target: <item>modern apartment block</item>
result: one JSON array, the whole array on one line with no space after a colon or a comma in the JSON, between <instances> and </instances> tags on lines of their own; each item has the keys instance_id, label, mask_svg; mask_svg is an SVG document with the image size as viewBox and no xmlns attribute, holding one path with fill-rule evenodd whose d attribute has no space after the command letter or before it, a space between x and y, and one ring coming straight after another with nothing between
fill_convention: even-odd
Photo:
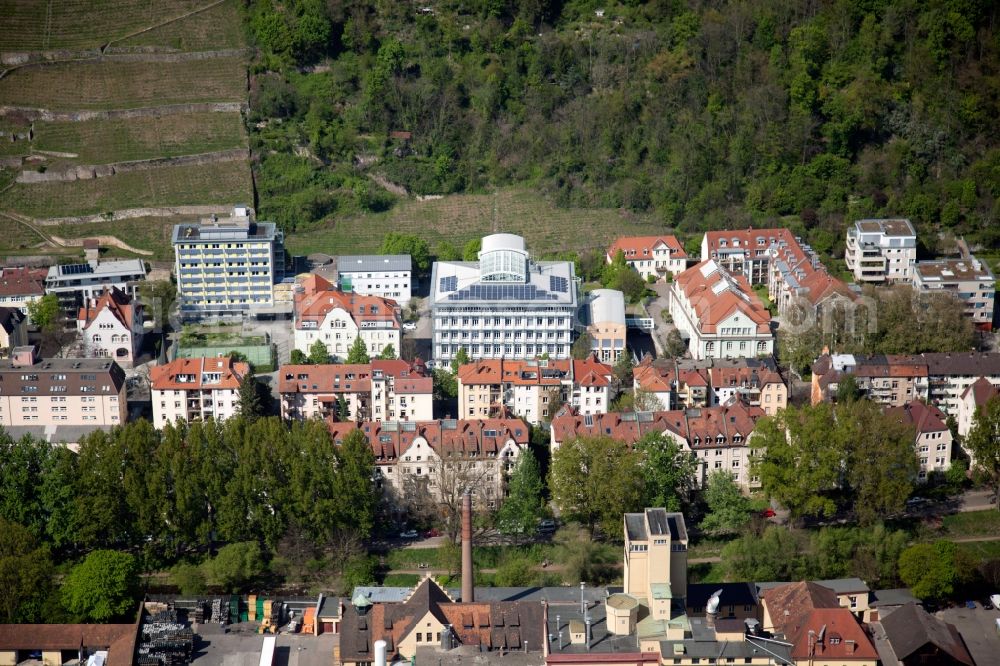
<instances>
[{"instance_id":1,"label":"modern apartment block","mask_svg":"<svg viewBox=\"0 0 1000 666\"><path fill-rule=\"evenodd\" d=\"M706 232L702 240L701 251L701 261L714 260L731 274L744 276L751 285L768 284L771 255L770 250L773 246L783 245L785 246L798 245L797 240L789 230L784 228L758 229L749 228L744 230L723 230Z\"/></svg>"},{"instance_id":2,"label":"modern apartment block","mask_svg":"<svg viewBox=\"0 0 1000 666\"><path fill-rule=\"evenodd\" d=\"M919 399L934 405L947 414L957 416L966 390L981 379L995 386L1000 386L1000 353L926 353L917 355L870 355L822 354L812 366L812 404L835 398L841 379L847 375L853 375L860 389L872 399L885 406L901 406L915 399Z\"/></svg>"},{"instance_id":3,"label":"modern apartment block","mask_svg":"<svg viewBox=\"0 0 1000 666\"><path fill-rule=\"evenodd\" d=\"M28 313L28 304L41 298L45 293L45 279L48 273L48 268L37 269L24 267L13 267L11 268L0 268L0 306L18 308L26 317Z\"/></svg>"},{"instance_id":4,"label":"modern apartment block","mask_svg":"<svg viewBox=\"0 0 1000 666\"><path fill-rule=\"evenodd\" d=\"M381 354L390 344L397 357L400 351L401 322L398 304L391 299L343 292L334 288L330 282L314 274L310 274L296 283L294 298L294 346L307 355L316 340L326 345L329 354L336 361L344 361L358 336L363 340L371 357Z\"/></svg>"},{"instance_id":5,"label":"modern apartment block","mask_svg":"<svg viewBox=\"0 0 1000 666\"><path fill-rule=\"evenodd\" d=\"M281 416L285 419L302 419L317 418L347 421L428 421L433 419L433 378L425 373L422 365L416 366L404 360L374 360L367 364L283 365L278 371Z\"/></svg>"},{"instance_id":6,"label":"modern apartment block","mask_svg":"<svg viewBox=\"0 0 1000 666\"><path fill-rule=\"evenodd\" d=\"M962 259L952 259L918 262L915 266L913 277L914 289L924 293L948 293L965 303L965 313L979 330L992 331L995 305L996 280L988 265L972 256Z\"/></svg>"},{"instance_id":7,"label":"modern apartment block","mask_svg":"<svg viewBox=\"0 0 1000 666\"><path fill-rule=\"evenodd\" d=\"M116 288L133 298L137 296L139 282L145 280L147 272L143 260L95 261L79 264L63 264L50 267L45 282L45 292L57 295L62 309L71 320L76 316L78 308L87 302L98 297L107 288Z\"/></svg>"},{"instance_id":8,"label":"modern apartment block","mask_svg":"<svg viewBox=\"0 0 1000 666\"><path fill-rule=\"evenodd\" d=\"M611 264L618 252L622 252L626 263L634 269L645 279L651 276L658 278L664 277L668 274L675 275L687 268L687 255L675 236L671 235L663 236L620 237L613 242L606 253L606 262Z\"/></svg>"},{"instance_id":9,"label":"modern apartment block","mask_svg":"<svg viewBox=\"0 0 1000 666\"><path fill-rule=\"evenodd\" d=\"M646 356L633 370L633 387L655 395L666 410L688 408L712 407L725 404L735 397L751 406L762 408L766 415L772 415L788 405L788 386L778 370L773 358L755 359L706 359L701 361L686 359L656 359Z\"/></svg>"},{"instance_id":10,"label":"modern apartment block","mask_svg":"<svg viewBox=\"0 0 1000 666\"><path fill-rule=\"evenodd\" d=\"M695 359L714 358L746 358L773 355L774 335L771 329L771 318L744 275L732 274L713 259L702 262L678 275L671 285L669 297L669 311L678 330L688 341L691 354Z\"/></svg>"},{"instance_id":11,"label":"modern apartment block","mask_svg":"<svg viewBox=\"0 0 1000 666\"><path fill-rule=\"evenodd\" d=\"M580 415L568 410L553 419L550 428L552 451L556 450L565 442L578 437L608 436L633 446L649 433L662 434L674 440L685 450L693 453L698 463L694 481L699 486L703 486L712 472L722 470L729 472L740 487L747 491L759 486L759 479L751 474L750 461L757 453L752 447L752 437L756 422L765 412L759 407L753 407L738 399L717 407L669 410L650 412L613 412L595 415Z\"/></svg>"},{"instance_id":12,"label":"modern apartment block","mask_svg":"<svg viewBox=\"0 0 1000 666\"><path fill-rule=\"evenodd\" d=\"M586 315L586 332L591 342L591 352L601 361L607 363L616 363L626 351L627 329L624 295L621 291L606 289L597 289L587 293L586 307L581 309Z\"/></svg>"},{"instance_id":13,"label":"modern apartment block","mask_svg":"<svg viewBox=\"0 0 1000 666\"><path fill-rule=\"evenodd\" d=\"M885 408L885 412L887 416L913 429L915 434L915 447L920 463L918 475L919 480L924 481L931 472L943 473L951 467L953 437L946 423L947 417L941 410L932 405L928 405L917 399L898 407Z\"/></svg>"},{"instance_id":14,"label":"modern apartment block","mask_svg":"<svg viewBox=\"0 0 1000 666\"><path fill-rule=\"evenodd\" d=\"M79 310L76 321L78 331L83 339L84 347L88 356L111 357L125 367L132 367L138 355L143 335L143 305L115 287L103 291L98 297L90 300Z\"/></svg>"},{"instance_id":15,"label":"modern apartment block","mask_svg":"<svg viewBox=\"0 0 1000 666\"><path fill-rule=\"evenodd\" d=\"M150 372L150 382L153 412L153 423L156 428L161 428L178 420L188 422L206 420L213 417L217 422L238 414L238 391L240 382L250 370L249 363L236 362L230 357L215 358L179 358L167 364L153 367Z\"/></svg>"},{"instance_id":16,"label":"modern apartment block","mask_svg":"<svg viewBox=\"0 0 1000 666\"><path fill-rule=\"evenodd\" d=\"M362 295L377 296L393 300L405 308L411 297L411 286L412 278L411 257L407 255L356 255L338 257L336 263L340 290Z\"/></svg>"},{"instance_id":17,"label":"modern apartment block","mask_svg":"<svg viewBox=\"0 0 1000 666\"><path fill-rule=\"evenodd\" d=\"M401 513L408 504L429 496L434 503L444 496L455 497L468 488L475 494L477 503L489 509L496 509L506 495L506 484L519 455L529 445L530 427L520 419L505 418L478 420L438 420L418 422L330 422L329 427L336 444L340 445L347 434L359 429L368 440L374 454L378 480L389 503Z\"/></svg>"},{"instance_id":18,"label":"modern apartment block","mask_svg":"<svg viewBox=\"0 0 1000 666\"><path fill-rule=\"evenodd\" d=\"M494 234L484 238L478 262L435 262L432 270L430 302L433 323L432 354L437 363L449 363L462 347L471 359L528 359L547 354L550 359L569 359L578 308L576 276L573 261L531 261L522 237L510 234Z\"/></svg>"},{"instance_id":19,"label":"modern apartment block","mask_svg":"<svg viewBox=\"0 0 1000 666\"><path fill-rule=\"evenodd\" d=\"M220 220L213 218L199 223L179 224L174 227L172 241L175 253L175 275L177 280L179 312L183 319L236 319L274 309L273 285L285 275L284 235L273 222L255 222L252 210L245 206L235 206L231 218Z\"/></svg>"},{"instance_id":20,"label":"modern apartment block","mask_svg":"<svg viewBox=\"0 0 1000 666\"><path fill-rule=\"evenodd\" d=\"M121 367L111 359L87 359L81 358L39 359L31 345L14 348L10 358L0 360L0 425L7 427L30 426L54 427L75 426L109 427L123 424L127 417L125 374Z\"/></svg>"},{"instance_id":21,"label":"modern apartment block","mask_svg":"<svg viewBox=\"0 0 1000 666\"><path fill-rule=\"evenodd\" d=\"M507 412L536 425L553 416L550 406L554 392L558 392L561 402L572 405L580 414L600 414L608 411L611 398L611 383L613 372L612 367L591 357L585 360L481 360L460 366L457 371L459 416L468 419L496 418Z\"/></svg>"},{"instance_id":22,"label":"modern apartment block","mask_svg":"<svg viewBox=\"0 0 1000 666\"><path fill-rule=\"evenodd\" d=\"M852 272L857 283L910 282L913 278L913 271L916 260L916 233L910 221L906 219L867 219L856 221L847 231L845 258L848 270Z\"/></svg>"}]
</instances>

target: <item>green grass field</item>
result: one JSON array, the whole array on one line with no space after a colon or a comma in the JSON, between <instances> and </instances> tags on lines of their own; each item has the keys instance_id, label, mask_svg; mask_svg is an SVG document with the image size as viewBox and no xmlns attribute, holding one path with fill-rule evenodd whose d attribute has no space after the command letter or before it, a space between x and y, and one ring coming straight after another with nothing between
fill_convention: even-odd
<instances>
[{"instance_id":1,"label":"green grass field","mask_svg":"<svg viewBox=\"0 0 1000 666\"><path fill-rule=\"evenodd\" d=\"M110 211L133 207L204 204L253 200L249 166L244 160L195 166L165 167L95 179L56 183L16 184L1 196L0 207L38 218L99 214ZM139 245L140 241L124 235L124 242Z\"/></svg>"},{"instance_id":2,"label":"green grass field","mask_svg":"<svg viewBox=\"0 0 1000 666\"><path fill-rule=\"evenodd\" d=\"M238 57L178 62L142 62L90 61L27 67L15 70L0 80L0 104L46 108L57 110L95 109L123 109L197 102L228 102L245 100L247 81L245 61Z\"/></svg>"},{"instance_id":3,"label":"green grass field","mask_svg":"<svg viewBox=\"0 0 1000 666\"><path fill-rule=\"evenodd\" d=\"M520 234L526 238L529 251L577 250L606 247L617 235L655 234L663 231L663 226L648 218L635 218L613 209L559 209L537 194L526 190L506 189L492 195L456 195L424 202L409 200L400 202L388 212L340 219L329 227L290 236L287 241L288 248L297 255L323 251L330 254L377 251L384 235L391 231L414 234L426 239L432 247L441 240L448 240L460 247L468 240L490 234L493 230ZM495 209L497 224L492 223Z\"/></svg>"},{"instance_id":4,"label":"green grass field","mask_svg":"<svg viewBox=\"0 0 1000 666\"><path fill-rule=\"evenodd\" d=\"M221 4L189 17L182 19L115 43L115 47L143 47L148 46L163 47L183 51L195 51L240 48L245 46L245 38L236 0L228 0Z\"/></svg>"},{"instance_id":5,"label":"green grass field","mask_svg":"<svg viewBox=\"0 0 1000 666\"><path fill-rule=\"evenodd\" d=\"M39 121L34 124L34 140L14 142L0 141L0 151L13 155L27 155L34 151L47 151L76 154L76 158L49 158L47 163L52 167L62 164L103 164L124 161L177 156L245 147L247 143L246 131L240 113L204 112L205 113L173 114L159 117L47 123Z\"/></svg>"},{"instance_id":6,"label":"green grass field","mask_svg":"<svg viewBox=\"0 0 1000 666\"><path fill-rule=\"evenodd\" d=\"M210 0L0 0L0 51L33 51L55 49L77 49L96 48L115 38L119 38L141 29L184 14L194 9L210 4Z\"/></svg>"},{"instance_id":7,"label":"green grass field","mask_svg":"<svg viewBox=\"0 0 1000 666\"><path fill-rule=\"evenodd\" d=\"M954 514L945 516L942 520L942 530L947 538L954 538L978 536L1000 536L1000 512L994 509Z\"/></svg>"},{"instance_id":8,"label":"green grass field","mask_svg":"<svg viewBox=\"0 0 1000 666\"><path fill-rule=\"evenodd\" d=\"M159 261L173 261L174 254L171 242L172 229L175 224L192 221L192 216L167 216L165 217L143 217L117 221L80 224L66 224L46 226L45 230L53 235L66 239L75 238L87 238L100 235L113 235L136 248L154 252L148 259ZM109 252L122 255L129 254L124 250L109 248Z\"/></svg>"}]
</instances>

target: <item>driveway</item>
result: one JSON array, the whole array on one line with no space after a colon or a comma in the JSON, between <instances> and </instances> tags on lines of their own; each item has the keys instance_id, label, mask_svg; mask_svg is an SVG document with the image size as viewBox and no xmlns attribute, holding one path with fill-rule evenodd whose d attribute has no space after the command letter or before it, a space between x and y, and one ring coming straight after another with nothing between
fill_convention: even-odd
<instances>
[{"instance_id":1,"label":"driveway","mask_svg":"<svg viewBox=\"0 0 1000 666\"><path fill-rule=\"evenodd\" d=\"M994 610L986 611L977 602L975 610L962 607L949 608L938 612L936 616L954 625L961 635L975 662L981 665L1000 663L998 659L1000 652L1000 636L997 632L996 621L1000 616L1000 611Z\"/></svg>"}]
</instances>

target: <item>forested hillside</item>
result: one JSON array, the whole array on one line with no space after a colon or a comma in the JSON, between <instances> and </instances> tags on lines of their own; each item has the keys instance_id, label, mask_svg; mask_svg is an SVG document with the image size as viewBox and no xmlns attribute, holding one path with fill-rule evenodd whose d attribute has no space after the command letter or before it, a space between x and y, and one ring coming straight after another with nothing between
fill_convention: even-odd
<instances>
[{"instance_id":1,"label":"forested hillside","mask_svg":"<svg viewBox=\"0 0 1000 666\"><path fill-rule=\"evenodd\" d=\"M416 194L481 192L515 184L530 186L558 206L613 207L647 214L684 232L768 222L783 216L824 252L837 254L845 221L863 216L911 216L930 251L937 242L933 229L965 235L974 245L999 245L1000 150L998 146L998 5L984 0L885 0L818 2L759 0L720 2L479 1L366 2L345 0L262 0L246 7L247 26L262 52L253 79L257 182L262 214L300 231L342 215L391 207L396 196L381 186L395 183Z\"/></svg>"}]
</instances>

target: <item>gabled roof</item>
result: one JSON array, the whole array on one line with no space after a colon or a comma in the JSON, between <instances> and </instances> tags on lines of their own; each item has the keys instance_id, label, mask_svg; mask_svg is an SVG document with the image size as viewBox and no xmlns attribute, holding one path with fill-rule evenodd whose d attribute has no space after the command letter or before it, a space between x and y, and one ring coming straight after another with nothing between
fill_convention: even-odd
<instances>
[{"instance_id":1,"label":"gabled roof","mask_svg":"<svg viewBox=\"0 0 1000 666\"><path fill-rule=\"evenodd\" d=\"M537 601L526 602L512 601L457 602L436 581L429 577L419 582L401 603L375 603L360 610L352 605L346 605L341 628L341 657L346 661L372 661L375 641L386 640L388 657L397 655L400 643L417 628L417 624L429 614L442 624L451 626L459 645L483 646L488 650L522 650L526 644L529 651L541 650L544 630L542 607Z\"/></svg>"},{"instance_id":2,"label":"gabled roof","mask_svg":"<svg viewBox=\"0 0 1000 666\"><path fill-rule=\"evenodd\" d=\"M304 329L304 322L310 322L315 326L320 325L331 311L338 309L344 310L360 329L363 322L384 322L388 328L399 329L400 325L397 302L391 299L375 296L367 296L354 293L346 293L333 288L330 282L314 273L298 279L294 296L295 324L296 329Z\"/></svg>"},{"instance_id":3,"label":"gabled roof","mask_svg":"<svg viewBox=\"0 0 1000 666\"><path fill-rule=\"evenodd\" d=\"M468 363L459 367L456 377L464 385L484 385L507 384L518 386L547 386L554 387L570 381L575 385L601 387L610 385L613 369L592 355L586 359L549 360L545 361L533 360L483 359Z\"/></svg>"},{"instance_id":4,"label":"gabled roof","mask_svg":"<svg viewBox=\"0 0 1000 666\"><path fill-rule=\"evenodd\" d=\"M899 407L891 407L885 410L885 414L901 423L914 426L917 434L948 431L947 416L936 406L926 404L918 400L913 400Z\"/></svg>"},{"instance_id":5,"label":"gabled roof","mask_svg":"<svg viewBox=\"0 0 1000 666\"><path fill-rule=\"evenodd\" d=\"M78 321L83 322L83 328L87 329L102 311L108 310L117 321L127 330L132 330L133 315L137 311L141 311L142 305L134 302L126 293L112 285L110 289L106 287L98 298L78 310Z\"/></svg>"},{"instance_id":6,"label":"gabled roof","mask_svg":"<svg viewBox=\"0 0 1000 666\"><path fill-rule=\"evenodd\" d=\"M749 228L744 230L722 230L705 232L705 242L710 253L714 251L742 251L747 249L756 250L767 250L772 244L782 242L794 244L795 240L791 231L785 228L755 229Z\"/></svg>"},{"instance_id":7,"label":"gabled roof","mask_svg":"<svg viewBox=\"0 0 1000 666\"><path fill-rule=\"evenodd\" d=\"M881 622L887 638L897 659L905 660L927 644L931 644L959 663L975 666L975 662L967 649L961 636L954 626L931 615L912 602L903 605L886 616L882 618Z\"/></svg>"},{"instance_id":8,"label":"gabled roof","mask_svg":"<svg viewBox=\"0 0 1000 666\"><path fill-rule=\"evenodd\" d=\"M368 421L361 423L328 421L327 425L336 443L340 443L346 435L355 430L359 430L364 433L370 444L377 463L387 464L395 460L419 438L423 438L435 453L442 458L488 457L499 453L509 441L515 442L518 447L527 447L530 436L530 428L523 420L511 418L495 418L472 420L445 420L406 422L378 422Z\"/></svg>"},{"instance_id":9,"label":"gabled roof","mask_svg":"<svg viewBox=\"0 0 1000 666\"><path fill-rule=\"evenodd\" d=\"M251 370L247 362L236 362L230 357L211 358L199 357L191 358L179 358L167 364L153 367L150 372L150 382L152 390L198 390L237 389L241 380ZM209 383L202 383L204 373L220 373L220 381Z\"/></svg>"},{"instance_id":10,"label":"gabled roof","mask_svg":"<svg viewBox=\"0 0 1000 666\"><path fill-rule=\"evenodd\" d=\"M397 394L430 393L433 389L433 379L424 375L423 366L418 367L404 360L394 359L377 359L367 364L330 364L282 365L278 372L278 393L296 393L313 394L370 392L373 378L379 375L384 378L392 377L394 381L394 390Z\"/></svg>"},{"instance_id":11,"label":"gabled roof","mask_svg":"<svg viewBox=\"0 0 1000 666\"><path fill-rule=\"evenodd\" d=\"M638 259L645 257L652 258L654 249L660 246L665 246L670 249L672 255L683 258L688 257L675 235L661 235L659 236L626 236L617 238L608 249L607 255L613 258L620 249L624 253L626 261Z\"/></svg>"},{"instance_id":12,"label":"gabled roof","mask_svg":"<svg viewBox=\"0 0 1000 666\"><path fill-rule=\"evenodd\" d=\"M749 318L756 326L757 333L770 333L770 315L752 289L746 277L729 273L713 259L699 263L676 276L674 287L675 291L683 295L696 315L699 329L703 333L714 333L718 324L724 321L737 311Z\"/></svg>"},{"instance_id":13,"label":"gabled roof","mask_svg":"<svg viewBox=\"0 0 1000 666\"><path fill-rule=\"evenodd\" d=\"M986 404L993 397L1000 393L1000 389L984 377L980 377L965 390L961 396L962 400L967 400L971 394L973 404L978 407Z\"/></svg>"},{"instance_id":14,"label":"gabled roof","mask_svg":"<svg viewBox=\"0 0 1000 666\"><path fill-rule=\"evenodd\" d=\"M38 269L33 269L25 267L0 268L0 296L40 296L44 294L44 281L48 272L48 268Z\"/></svg>"},{"instance_id":15,"label":"gabled roof","mask_svg":"<svg viewBox=\"0 0 1000 666\"><path fill-rule=\"evenodd\" d=\"M850 660L877 659L878 655L867 635L850 610L840 606L837 595L832 589L811 581L791 583L765 590L761 596L776 630L785 635L786 639L794 645L792 652L796 659Z\"/></svg>"},{"instance_id":16,"label":"gabled roof","mask_svg":"<svg viewBox=\"0 0 1000 666\"><path fill-rule=\"evenodd\" d=\"M27 651L38 650L56 651L61 650L77 652L82 648L92 651L99 650L108 650L107 666L129 666L133 663L135 647L139 631L138 623L130 624L0 624L0 650L6 651L11 650Z\"/></svg>"}]
</instances>

